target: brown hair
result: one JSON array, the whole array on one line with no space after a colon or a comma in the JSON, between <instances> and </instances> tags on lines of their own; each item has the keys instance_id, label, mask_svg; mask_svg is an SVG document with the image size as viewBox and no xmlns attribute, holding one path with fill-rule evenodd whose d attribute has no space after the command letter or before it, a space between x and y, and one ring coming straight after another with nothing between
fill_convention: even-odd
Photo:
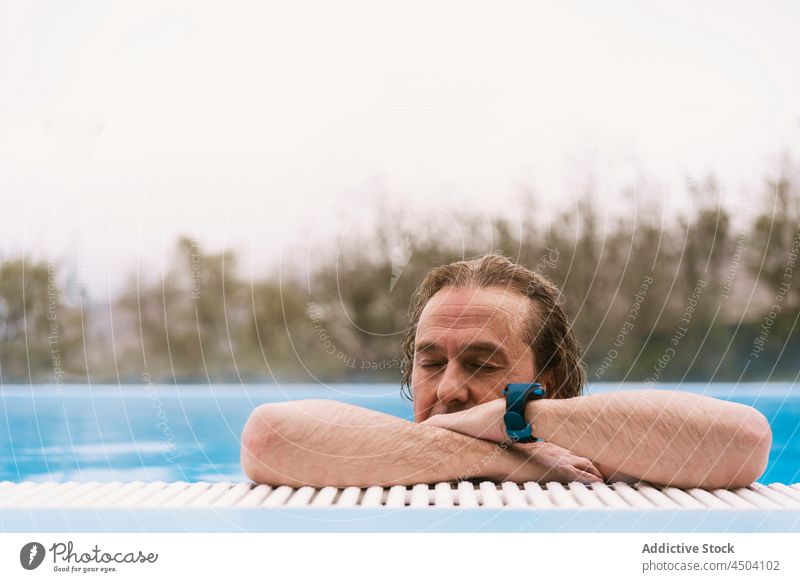
<instances>
[{"instance_id":1,"label":"brown hair","mask_svg":"<svg viewBox=\"0 0 800 582\"><path fill-rule=\"evenodd\" d=\"M409 313L410 325L403 340L403 354L401 387L409 388L409 396L413 397L410 389L417 327L424 307L437 292L446 287L498 287L516 291L530 299L531 305L526 324L524 340L531 346L540 375L549 373L551 382L547 385L549 398L568 398L580 395L586 382L586 374L581 358L582 349L560 303L561 294L558 288L546 277L521 265L513 263L501 254L488 254L471 260L455 262L432 269L419 284L412 297Z\"/></svg>"}]
</instances>

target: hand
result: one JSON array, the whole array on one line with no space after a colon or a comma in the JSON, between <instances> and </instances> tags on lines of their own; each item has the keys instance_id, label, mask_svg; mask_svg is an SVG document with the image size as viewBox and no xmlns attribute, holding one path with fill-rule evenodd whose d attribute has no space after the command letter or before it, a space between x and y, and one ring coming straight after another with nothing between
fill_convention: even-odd
<instances>
[{"instance_id":1,"label":"hand","mask_svg":"<svg viewBox=\"0 0 800 582\"><path fill-rule=\"evenodd\" d=\"M476 438L501 443L514 454L515 466L505 466L501 472L501 477L515 482L534 481L540 482L555 481L564 483L574 481L587 483L604 481L604 476L590 459L577 455L566 449L549 442L541 442L525 444L512 444L506 432L503 417L505 410L505 401L502 397L455 413L434 415L421 423L458 432Z\"/></svg>"},{"instance_id":2,"label":"hand","mask_svg":"<svg viewBox=\"0 0 800 582\"><path fill-rule=\"evenodd\" d=\"M421 423L454 431L472 437L499 443L509 440L505 427L503 416L505 412L505 398L497 398L485 403L477 405L462 411L445 414L438 414L430 417Z\"/></svg>"},{"instance_id":3,"label":"hand","mask_svg":"<svg viewBox=\"0 0 800 582\"><path fill-rule=\"evenodd\" d=\"M527 444L517 444L512 447L526 456L525 464L519 470L509 474L508 479L516 482L530 480L526 475L531 474L537 482L544 483L552 481L567 483L575 481L583 483L604 482L604 477L590 459L576 455L568 450L549 442L539 442Z\"/></svg>"}]
</instances>

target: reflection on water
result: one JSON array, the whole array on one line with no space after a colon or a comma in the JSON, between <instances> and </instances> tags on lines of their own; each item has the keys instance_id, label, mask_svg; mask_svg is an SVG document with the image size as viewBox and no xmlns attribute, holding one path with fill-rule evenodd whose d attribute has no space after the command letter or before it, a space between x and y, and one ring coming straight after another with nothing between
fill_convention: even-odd
<instances>
[{"instance_id":1,"label":"reflection on water","mask_svg":"<svg viewBox=\"0 0 800 582\"><path fill-rule=\"evenodd\" d=\"M65 387L58 391L52 386L35 386L4 386L0 392L0 479L43 481L132 481L137 480L238 481L246 479L239 465L240 433L248 414L257 404L303 398L331 398L412 420L412 404L400 397L399 385L336 385L328 387L311 385L257 386L152 386L149 390L141 386ZM695 391L755 406L770 419L773 430L773 447L767 472L759 481L792 483L800 481L800 392L785 384L753 385L716 384L711 386L685 384L679 387L667 384L663 388ZM618 389L619 385L593 385L588 393ZM623 387L636 390L642 386L632 383Z\"/></svg>"}]
</instances>

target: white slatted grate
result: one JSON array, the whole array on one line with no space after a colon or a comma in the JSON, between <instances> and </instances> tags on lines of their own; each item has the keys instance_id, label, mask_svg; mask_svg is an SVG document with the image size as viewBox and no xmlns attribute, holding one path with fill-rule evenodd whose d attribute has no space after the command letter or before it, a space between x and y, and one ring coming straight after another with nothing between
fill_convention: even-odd
<instances>
[{"instance_id":1,"label":"white slatted grate","mask_svg":"<svg viewBox=\"0 0 800 582\"><path fill-rule=\"evenodd\" d=\"M510 482L500 483L446 482L428 485L356 488L272 487L255 483L157 482L16 483L0 481L0 508L45 508L160 507L169 508L192 507L299 507L320 508L343 507L480 508L549 509L655 509L672 510L721 509L800 510L800 483L791 485L755 483L749 487L735 490L714 490L662 488L640 483L633 485L622 483L585 485L580 483L562 484L554 482L543 485L532 482L520 486Z\"/></svg>"}]
</instances>

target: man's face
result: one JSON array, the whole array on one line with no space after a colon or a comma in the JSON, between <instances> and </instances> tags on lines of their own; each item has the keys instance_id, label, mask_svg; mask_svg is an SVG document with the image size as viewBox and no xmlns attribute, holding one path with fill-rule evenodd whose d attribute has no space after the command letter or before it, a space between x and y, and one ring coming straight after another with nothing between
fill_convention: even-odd
<instances>
[{"instance_id":1,"label":"man's face","mask_svg":"<svg viewBox=\"0 0 800 582\"><path fill-rule=\"evenodd\" d=\"M413 392L415 421L421 422L434 415L460 411L502 396L502 390L507 383L533 381L536 373L532 350L523 340L523 334L529 318L529 300L521 294L499 288L486 288L482 289L446 287L435 294L427 303L421 315L417 330L411 383Z\"/></svg>"}]
</instances>

